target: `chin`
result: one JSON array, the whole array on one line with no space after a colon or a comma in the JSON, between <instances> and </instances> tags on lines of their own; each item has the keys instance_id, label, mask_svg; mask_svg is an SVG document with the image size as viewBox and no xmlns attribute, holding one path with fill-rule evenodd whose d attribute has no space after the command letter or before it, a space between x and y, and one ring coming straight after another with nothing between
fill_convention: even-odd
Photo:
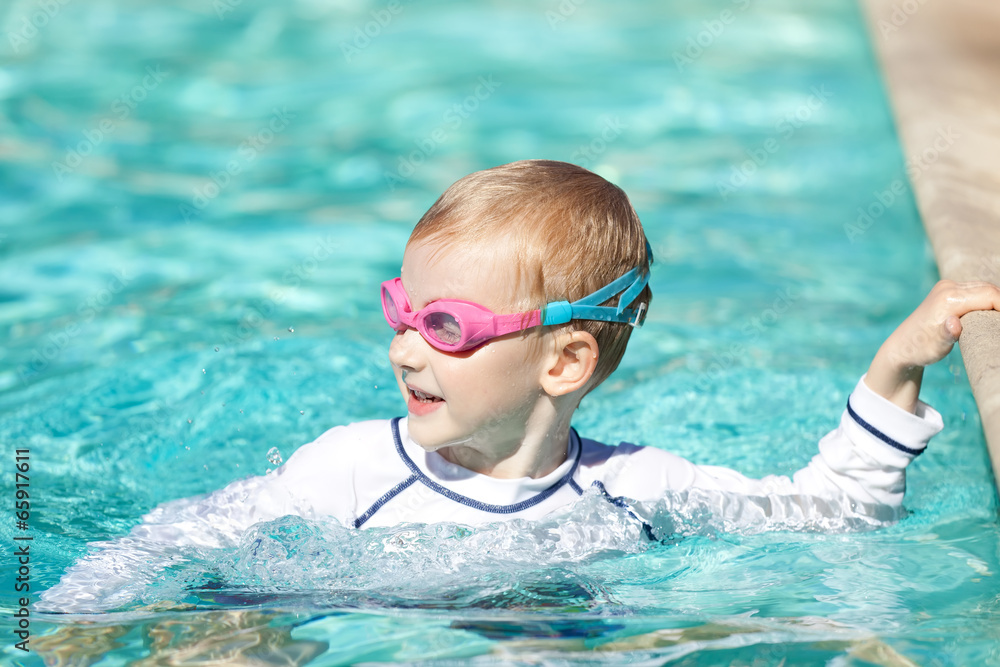
<instances>
[{"instance_id":1,"label":"chin","mask_svg":"<svg viewBox=\"0 0 1000 667\"><path fill-rule=\"evenodd\" d=\"M425 418L408 415L407 422L408 434L410 439L428 452L434 451L443 446L436 434L432 425L424 423Z\"/></svg>"},{"instance_id":2,"label":"chin","mask_svg":"<svg viewBox=\"0 0 1000 667\"><path fill-rule=\"evenodd\" d=\"M457 434L451 434L443 433L441 429L427 423L414 423L414 417L408 417L408 435L414 442L427 452L433 452L447 447L469 442L473 438ZM425 418L415 418L421 420Z\"/></svg>"}]
</instances>

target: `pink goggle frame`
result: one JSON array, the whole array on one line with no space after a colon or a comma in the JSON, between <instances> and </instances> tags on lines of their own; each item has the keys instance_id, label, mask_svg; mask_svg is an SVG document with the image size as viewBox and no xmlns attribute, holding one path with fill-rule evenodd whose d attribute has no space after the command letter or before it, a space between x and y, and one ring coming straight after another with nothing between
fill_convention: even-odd
<instances>
[{"instance_id":1,"label":"pink goggle frame","mask_svg":"<svg viewBox=\"0 0 1000 667\"><path fill-rule=\"evenodd\" d=\"M527 329L542 324L542 311L538 310L515 314L498 315L478 304L461 300L443 299L435 301L416 312L412 311L400 277L382 283L381 294L383 313L390 326L398 332L410 328L416 329L429 344L444 352L457 352L474 348L493 338Z\"/></svg>"}]
</instances>

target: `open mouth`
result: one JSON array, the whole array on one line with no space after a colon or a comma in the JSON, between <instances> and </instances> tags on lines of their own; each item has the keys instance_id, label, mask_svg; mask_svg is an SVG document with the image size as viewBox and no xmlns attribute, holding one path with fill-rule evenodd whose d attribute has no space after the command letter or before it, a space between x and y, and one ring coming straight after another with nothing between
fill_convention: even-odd
<instances>
[{"instance_id":1,"label":"open mouth","mask_svg":"<svg viewBox=\"0 0 1000 667\"><path fill-rule=\"evenodd\" d=\"M418 401L426 404L438 402L443 402L442 398L427 393L422 391L410 388L410 395Z\"/></svg>"},{"instance_id":2,"label":"open mouth","mask_svg":"<svg viewBox=\"0 0 1000 667\"><path fill-rule=\"evenodd\" d=\"M407 403L408 413L414 417L421 417L435 412L443 406L445 402L443 398L428 393L408 386L408 399Z\"/></svg>"}]
</instances>

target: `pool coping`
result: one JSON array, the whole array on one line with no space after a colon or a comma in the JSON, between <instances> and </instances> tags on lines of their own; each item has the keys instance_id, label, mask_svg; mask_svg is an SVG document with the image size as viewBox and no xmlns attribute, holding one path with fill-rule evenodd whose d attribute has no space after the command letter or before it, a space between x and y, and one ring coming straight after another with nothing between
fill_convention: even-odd
<instances>
[{"instance_id":1,"label":"pool coping","mask_svg":"<svg viewBox=\"0 0 1000 667\"><path fill-rule=\"evenodd\" d=\"M1000 4L974 0L860 0L866 14L872 42L880 60L899 133L907 159L907 171L941 277L959 281L986 280L1000 284L1000 117L994 112L1000 105L1000 39ZM1000 312L975 312L962 317L963 332L958 344L979 411L996 481L1000 481Z\"/></svg>"}]
</instances>

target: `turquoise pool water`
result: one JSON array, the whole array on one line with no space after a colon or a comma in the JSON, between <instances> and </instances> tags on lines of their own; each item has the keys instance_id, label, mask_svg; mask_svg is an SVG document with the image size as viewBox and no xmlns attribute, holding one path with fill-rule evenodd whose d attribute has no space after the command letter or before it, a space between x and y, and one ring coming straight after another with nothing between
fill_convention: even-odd
<instances>
[{"instance_id":1,"label":"turquoise pool water","mask_svg":"<svg viewBox=\"0 0 1000 667\"><path fill-rule=\"evenodd\" d=\"M95 541L124 535L153 506L273 468L267 452L276 447L283 458L333 425L403 413L385 356L390 333L377 307L377 284L397 273L408 230L445 187L469 171L532 156L574 161L597 170L629 191L655 248L654 307L616 375L585 402L574 424L588 438L655 445L754 475L791 472L807 462L881 342L933 285L935 272L909 191L882 209L873 206L904 172L904 161L860 17L853 2L678 2L412 3L227 0L162 4L96 0L85 3L13 3L0 10L5 35L0 83L0 445L10 481L16 448L30 450L31 529L0 521L7 582L1 592L4 661L35 665L65 656L102 665L224 662L322 665L429 661L444 664L1000 664L997 502L976 412L957 353L927 373L923 397L944 414L946 429L910 469L905 518L878 531L790 532L781 526L734 533L685 506L664 511L677 539L649 547L618 528L613 507L585 502L558 522L611 528L571 546L553 540L545 524L467 530L453 526L356 531L290 519L256 527L233 550L188 553L169 571L153 575L136 564L134 602L113 613L85 617L31 616L31 654L15 650L13 536L31 534L31 595L50 586Z\"/></svg>"}]
</instances>

